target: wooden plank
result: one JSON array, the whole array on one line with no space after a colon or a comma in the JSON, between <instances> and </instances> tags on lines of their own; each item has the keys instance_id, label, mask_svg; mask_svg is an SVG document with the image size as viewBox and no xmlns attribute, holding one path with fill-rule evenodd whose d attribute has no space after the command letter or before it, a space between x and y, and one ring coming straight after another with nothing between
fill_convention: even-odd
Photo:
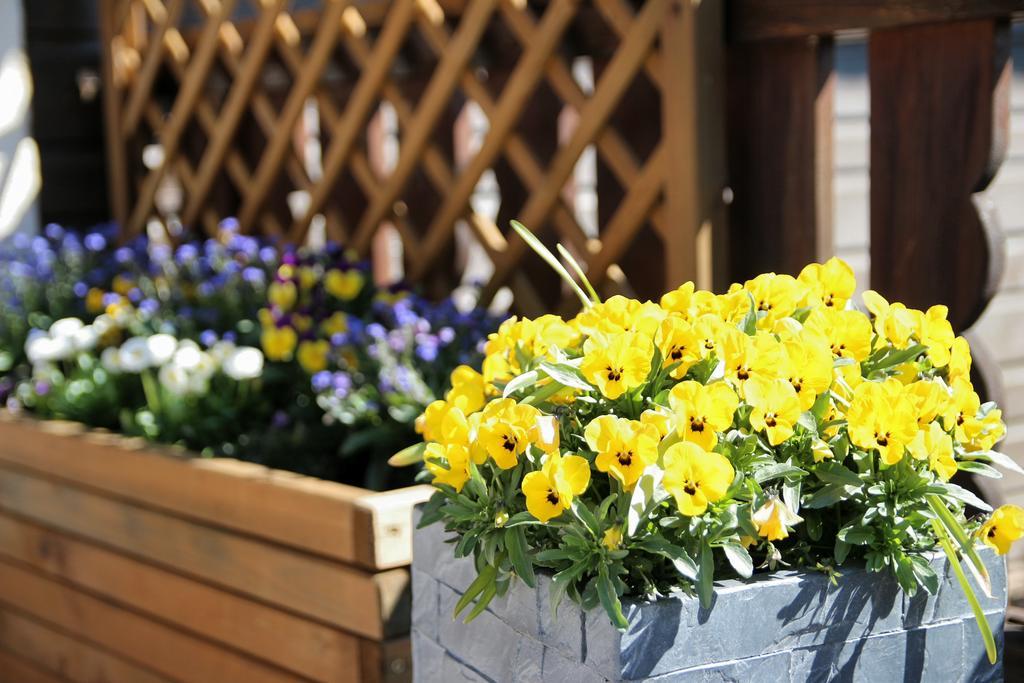
<instances>
[{"instance_id":1,"label":"wooden plank","mask_svg":"<svg viewBox=\"0 0 1024 683\"><path fill-rule=\"evenodd\" d=\"M376 640L402 631L401 617L407 605L408 570L396 569L374 574L159 513L35 476L7 466L0 468L0 509L96 542L176 571L333 625L347 631Z\"/></svg>"},{"instance_id":2,"label":"wooden plank","mask_svg":"<svg viewBox=\"0 0 1024 683\"><path fill-rule=\"evenodd\" d=\"M358 671L351 666L359 654L360 640L354 636L190 579L37 525L5 515L0 515L0 555L109 601L129 605L135 610L215 642L222 643L257 658L265 660L300 675L319 681L358 681ZM108 680L130 680L123 677L108 677Z\"/></svg>"},{"instance_id":3,"label":"wooden plank","mask_svg":"<svg viewBox=\"0 0 1024 683\"><path fill-rule=\"evenodd\" d=\"M0 642L0 683L68 683L18 657L10 652L2 649L3 645Z\"/></svg>"},{"instance_id":4,"label":"wooden plank","mask_svg":"<svg viewBox=\"0 0 1024 683\"><path fill-rule=\"evenodd\" d=\"M388 641L378 642L363 641L363 646L360 653L361 667L364 673L363 683L406 683L412 680L412 655L410 638L401 638Z\"/></svg>"},{"instance_id":5,"label":"wooden plank","mask_svg":"<svg viewBox=\"0 0 1024 683\"><path fill-rule=\"evenodd\" d=\"M763 272L798 274L802 267L822 256L825 233L831 231L830 210L821 205L831 194L831 166L821 160L831 158L830 135L818 131L831 128L832 70L832 42L800 38L789 40L731 46L728 53L729 166L732 201L730 208L730 271L733 280L742 281Z\"/></svg>"},{"instance_id":6,"label":"wooden plank","mask_svg":"<svg viewBox=\"0 0 1024 683\"><path fill-rule=\"evenodd\" d=\"M730 4L728 35L732 41L747 41L831 34L837 31L852 29L876 29L929 23L1000 17L1005 17L1023 10L1020 0L867 0L733 0Z\"/></svg>"},{"instance_id":7,"label":"wooden plank","mask_svg":"<svg viewBox=\"0 0 1024 683\"><path fill-rule=\"evenodd\" d=\"M71 683L100 683L108 681L130 681L134 683L168 683L169 679L112 655L95 646L64 634L41 622L8 609L0 609L0 641L6 649L15 652L26 661L53 675ZM0 587L0 601L5 591Z\"/></svg>"},{"instance_id":8,"label":"wooden plank","mask_svg":"<svg viewBox=\"0 0 1024 683\"><path fill-rule=\"evenodd\" d=\"M281 114L275 124L275 134L268 141L254 176L254 180L244 198L239 214L239 220L243 230L248 230L255 224L255 220L278 174L281 165L293 142L294 127L305 106L306 101L315 87L330 57L342 28L340 20L345 7L349 4L347 0L332 0L327 6L310 48L300 76L290 89Z\"/></svg>"},{"instance_id":9,"label":"wooden plank","mask_svg":"<svg viewBox=\"0 0 1024 683\"><path fill-rule=\"evenodd\" d=\"M358 547L370 549L373 567L384 568L398 567L409 564L413 530L412 511L415 505L426 501L434 492L434 487L422 485L390 491L370 494L358 499L356 503L356 522L354 526L355 540Z\"/></svg>"},{"instance_id":10,"label":"wooden plank","mask_svg":"<svg viewBox=\"0 0 1024 683\"><path fill-rule=\"evenodd\" d=\"M541 231L581 153L598 135L621 96L640 68L673 4L667 0L649 0L639 12L628 35L623 41L597 84L593 95L579 114L579 124L571 139L562 146L550 163L541 190L531 195L521 212L522 222L536 231ZM495 266L495 270L483 293L483 299L488 300L518 266L526 245L521 238L510 239L507 251Z\"/></svg>"},{"instance_id":11,"label":"wooden plank","mask_svg":"<svg viewBox=\"0 0 1024 683\"><path fill-rule=\"evenodd\" d=\"M386 512L380 504L371 506L373 513L356 518L359 499L376 495L364 489L267 468L260 465L223 458L190 458L189 453L115 435L85 432L79 425L63 422L46 422L0 416L0 461L111 493L122 498L284 545L373 569L386 569L410 564L412 546L396 539L411 538L411 525L400 529L387 522L388 563L378 564L379 550L369 542L374 532L357 526L377 514L408 516L400 507ZM405 500L398 491L389 494L398 505L413 505L430 494L426 487L412 487L417 493Z\"/></svg>"},{"instance_id":12,"label":"wooden plank","mask_svg":"<svg viewBox=\"0 0 1024 683\"><path fill-rule=\"evenodd\" d=\"M266 58L275 38L274 25L277 17L286 4L284 0L274 0L261 6L261 15L237 73L234 78L197 171L195 183L188 197L188 202L183 213L183 223L189 226L199 214L201 206L205 201L223 161L235 136L237 128L248 106L254 89L265 65Z\"/></svg>"},{"instance_id":13,"label":"wooden plank","mask_svg":"<svg viewBox=\"0 0 1024 683\"><path fill-rule=\"evenodd\" d=\"M66 632L81 636L129 661L148 668L159 674L183 683L208 683L212 681L236 681L276 683L300 681L297 677L216 646L93 597L60 583L42 577L6 561L0 560L0 603L44 620Z\"/></svg>"},{"instance_id":14,"label":"wooden plank","mask_svg":"<svg viewBox=\"0 0 1024 683\"><path fill-rule=\"evenodd\" d=\"M1003 157L1008 125L1007 94L1010 67L1008 25L982 20L876 31L871 35L869 47L871 126L870 155L871 285L885 296L922 309L937 303L949 304L951 322L957 331L966 329L978 318L996 291L1003 259L998 229L989 217L978 214L972 195L986 188Z\"/></svg>"}]
</instances>

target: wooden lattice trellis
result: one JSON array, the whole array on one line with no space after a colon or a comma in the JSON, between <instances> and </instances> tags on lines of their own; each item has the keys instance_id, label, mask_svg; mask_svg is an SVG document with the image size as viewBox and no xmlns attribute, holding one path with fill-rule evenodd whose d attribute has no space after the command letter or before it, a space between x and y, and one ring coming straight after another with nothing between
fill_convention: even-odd
<instances>
[{"instance_id":1,"label":"wooden lattice trellis","mask_svg":"<svg viewBox=\"0 0 1024 683\"><path fill-rule=\"evenodd\" d=\"M214 230L220 217L236 214L243 230L303 242L313 225L322 225L327 235L367 255L384 229L402 240L406 278L444 288L454 282L468 242L492 264L486 293L511 284L520 311L552 309L560 297L558 286L507 229L511 217L569 246L597 285L651 295L694 276L709 283L711 231L720 210L725 167L720 161L720 96L703 97L721 84L697 77L697 51L705 64L720 48L721 3L674 0L551 0L539 3L521 0L104 0L104 26L111 86L106 92L114 211L128 237L155 221ZM490 203L479 201L482 186L496 187Z\"/></svg>"}]
</instances>

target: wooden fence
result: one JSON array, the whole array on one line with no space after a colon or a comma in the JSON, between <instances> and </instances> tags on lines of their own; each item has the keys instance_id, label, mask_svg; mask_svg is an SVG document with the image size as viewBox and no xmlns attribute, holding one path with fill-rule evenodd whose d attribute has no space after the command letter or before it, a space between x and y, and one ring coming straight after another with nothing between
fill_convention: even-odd
<instances>
[{"instance_id":1,"label":"wooden fence","mask_svg":"<svg viewBox=\"0 0 1024 683\"><path fill-rule=\"evenodd\" d=\"M971 202L998 166L1007 135L1008 19L1023 6L1019 0L954 1L666 0L259 0L104 0L107 123L113 210L131 236L153 221L213 229L219 217L237 214L243 229L301 242L313 227L367 255L373 246L402 244L405 277L442 290L457 281L470 253L476 253L489 294L507 283L523 313L555 308L558 285L506 228L511 217L567 245L603 289L652 296L687 279L718 287L762 270L791 271L830 252L831 194L832 34L841 29L869 29L870 33L872 285L913 304L949 301L958 329L967 328L986 304L998 273L997 238Z\"/></svg>"}]
</instances>

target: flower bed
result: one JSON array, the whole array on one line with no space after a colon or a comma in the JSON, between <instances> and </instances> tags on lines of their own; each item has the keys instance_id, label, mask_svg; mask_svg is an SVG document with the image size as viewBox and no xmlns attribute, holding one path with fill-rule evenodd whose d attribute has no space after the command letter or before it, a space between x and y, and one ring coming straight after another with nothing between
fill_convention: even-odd
<instances>
[{"instance_id":1,"label":"flower bed","mask_svg":"<svg viewBox=\"0 0 1024 683\"><path fill-rule=\"evenodd\" d=\"M376 288L367 268L333 245L318 251L281 248L237 234L229 221L217 239L171 246L142 239L119 247L110 228L80 235L50 225L43 236L17 239L0 249L0 392L7 409L0 419L0 640L46 671L89 671L106 680L152 680L153 674L184 681L399 681L408 679L410 507L427 496L408 473L389 470L385 457L416 439L412 421L432 399L445 393L451 372L474 358L493 320L482 310L422 300L404 288Z\"/></svg>"},{"instance_id":2,"label":"flower bed","mask_svg":"<svg viewBox=\"0 0 1024 683\"><path fill-rule=\"evenodd\" d=\"M421 423L425 442L403 456L422 455L438 489L423 513L423 524L441 522L454 535L453 557L471 557L477 574L452 609L470 622L519 581L534 588L538 571L549 572L552 610L567 596L587 610L600 607L614 626L626 630L635 626L623 611L623 600L655 599L679 592L696 597L705 611L716 603L715 580L797 567L841 583L847 562L893 578L908 597L938 592L941 580L930 558L942 550L973 613L990 662L997 663L996 644L977 594L992 595L992 578L976 547L983 542L1002 554L1024 534L1024 510L1010 505L996 510L951 480L958 471L999 477L996 466L1022 471L1010 458L992 449L1006 431L997 406L981 403L969 380L971 360L966 340L955 336L942 305L918 312L867 291L864 312L851 301L856 287L850 267L838 259L808 266L796 277L767 273L716 295L685 284L653 304L616 296L602 303L577 266L582 285L520 225L520 235L555 267L580 298L584 309L569 321L556 316L506 321L487 343L482 376L459 378L449 396L428 406Z\"/></svg>"}]
</instances>

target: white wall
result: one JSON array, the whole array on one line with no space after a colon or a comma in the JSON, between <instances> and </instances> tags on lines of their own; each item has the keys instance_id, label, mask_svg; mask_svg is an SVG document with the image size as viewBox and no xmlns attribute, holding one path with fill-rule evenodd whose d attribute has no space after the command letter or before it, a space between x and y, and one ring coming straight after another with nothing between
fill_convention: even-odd
<instances>
[{"instance_id":1,"label":"white wall","mask_svg":"<svg viewBox=\"0 0 1024 683\"><path fill-rule=\"evenodd\" d=\"M31 76L24 48L23 10L21 0L0 0L0 239L17 230L34 230L38 223L37 198L40 186L39 158L38 149L30 134L30 107L32 92Z\"/></svg>"}]
</instances>

